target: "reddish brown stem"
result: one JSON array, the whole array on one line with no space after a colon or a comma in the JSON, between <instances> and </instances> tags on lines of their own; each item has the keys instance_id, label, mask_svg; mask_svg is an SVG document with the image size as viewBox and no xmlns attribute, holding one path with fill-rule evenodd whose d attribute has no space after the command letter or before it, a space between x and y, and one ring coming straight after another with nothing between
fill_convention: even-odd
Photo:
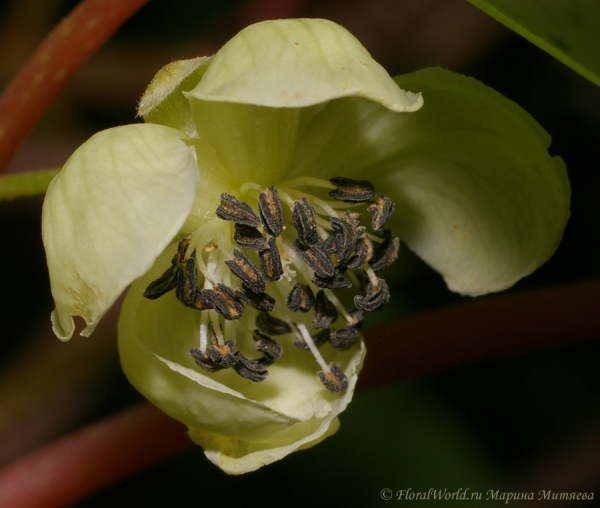
<instances>
[{"instance_id":1,"label":"reddish brown stem","mask_svg":"<svg viewBox=\"0 0 600 508\"><path fill-rule=\"evenodd\" d=\"M5 90L0 100L0 173L5 171L8 164L30 132L44 113L54 98L75 72L118 28L125 21L149 0L84 0L65 18L56 26L21 69Z\"/></svg>"},{"instance_id":2,"label":"reddish brown stem","mask_svg":"<svg viewBox=\"0 0 600 508\"><path fill-rule=\"evenodd\" d=\"M29 455L0 472L0 506L15 508L55 508L69 505L86 495L144 468L194 446L187 436L183 425L168 417L149 404L141 404L68 436Z\"/></svg>"},{"instance_id":3,"label":"reddish brown stem","mask_svg":"<svg viewBox=\"0 0 600 508\"><path fill-rule=\"evenodd\" d=\"M452 307L425 313L374 329L366 334L370 352L361 378L362 387L425 374L476 360L521 352L535 348L568 343L600 335L600 316L597 305L600 295L600 280L497 297L491 297ZM52 508L71 503L91 492L191 446L182 426L148 405L142 405L128 410L43 448L0 472L0 505L15 508Z\"/></svg>"},{"instance_id":4,"label":"reddish brown stem","mask_svg":"<svg viewBox=\"0 0 600 508\"><path fill-rule=\"evenodd\" d=\"M600 336L600 314L598 306L600 299L600 281L591 281L500 296L487 297L467 303L420 314L397 322L375 328L366 333L368 352L364 368L360 378L360 386L365 387L401 379L424 375L483 359L504 356L538 348L562 344Z\"/></svg>"}]
</instances>

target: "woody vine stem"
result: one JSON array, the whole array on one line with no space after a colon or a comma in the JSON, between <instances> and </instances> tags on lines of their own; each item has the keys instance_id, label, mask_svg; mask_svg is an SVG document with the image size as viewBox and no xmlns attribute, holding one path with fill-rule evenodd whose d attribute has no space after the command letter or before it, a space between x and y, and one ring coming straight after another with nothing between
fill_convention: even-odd
<instances>
[{"instance_id":1,"label":"woody vine stem","mask_svg":"<svg viewBox=\"0 0 600 508\"><path fill-rule=\"evenodd\" d=\"M367 342L386 341L387 348L373 347L361 379L362 388L408 377L426 374L474 360L509 354L534 348L586 339L600 334L600 328L594 304L600 294L600 282L589 282L487 299L415 316L366 332ZM91 492L190 446L182 427L145 403L71 435L24 458L0 472L0 504L15 507L33 506L47 508L73 502ZM4 172L13 156L61 89L82 64L132 15L149 0L84 0L49 35L5 90L0 101L0 173ZM0 180L0 199L42 193L54 173L32 173ZM66 474L62 467L47 467L68 462L79 474ZM122 468L114 468L124 457L128 458ZM419 341L410 340L417 330ZM47 476L40 477L39 472L43 469ZM139 453L141 445L146 453Z\"/></svg>"}]
</instances>

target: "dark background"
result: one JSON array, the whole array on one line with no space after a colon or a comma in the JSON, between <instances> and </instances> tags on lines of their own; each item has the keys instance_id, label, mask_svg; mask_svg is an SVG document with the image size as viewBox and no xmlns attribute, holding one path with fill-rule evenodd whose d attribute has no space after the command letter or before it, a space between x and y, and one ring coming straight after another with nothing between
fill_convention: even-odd
<instances>
[{"instance_id":1,"label":"dark background","mask_svg":"<svg viewBox=\"0 0 600 508\"><path fill-rule=\"evenodd\" d=\"M227 476L207 461L197 448L106 489L75 505L82 508L113 506L244 506L256 501L263 506L377 506L382 488L419 490L468 488L473 491L527 492L542 490L598 493L586 506L600 506L600 428L598 363L600 342L589 341L468 365L423 378L391 384L359 393L342 417L339 433L312 449L292 454L280 462L240 477ZM271 7L269 1L154 0L125 24L115 37L88 62L64 90L18 156L11 171L60 166L77 145L98 130L135 121L135 103L154 73L168 61L211 53L246 24L268 17L326 17L345 25L393 75L436 64L475 77L525 107L554 138L550 151L566 160L572 185L572 217L556 255L534 274L518 283L510 292L596 278L600 272L598 222L600 90L534 46L482 14L463 0L283 1ZM114 340L115 312L96 336L60 344L52 335L48 318L52 305L40 236L41 197L0 203L0 324L0 465L51 439L141 399L119 371ZM0 82L3 86L47 31L77 2L17 0L0 2ZM398 316L459 302L461 298L448 292L440 276L405 252L403 277L397 280L392 307ZM410 506L439 506L438 502L421 501Z\"/></svg>"}]
</instances>

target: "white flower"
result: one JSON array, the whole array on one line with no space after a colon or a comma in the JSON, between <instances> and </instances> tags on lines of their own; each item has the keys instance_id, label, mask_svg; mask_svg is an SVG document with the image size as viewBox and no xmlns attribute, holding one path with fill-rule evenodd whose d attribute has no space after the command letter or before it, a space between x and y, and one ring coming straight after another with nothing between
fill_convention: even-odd
<instances>
[{"instance_id":1,"label":"white flower","mask_svg":"<svg viewBox=\"0 0 600 508\"><path fill-rule=\"evenodd\" d=\"M190 427L190 436L203 447L208 457L228 473L244 473L279 459L293 451L311 446L338 430L338 415L350 401L366 350L359 332L363 314L382 307L390 297L381 273L397 257L398 241L389 228L445 277L451 289L473 295L503 289L541 265L556 249L568 216L569 187L563 162L547 155L548 136L517 106L475 81L435 68L392 80L346 30L326 20L282 20L259 23L241 31L213 57L174 62L158 73L139 104L146 124L113 128L95 135L74 153L48 190L43 213L43 234L56 309L51 318L58 337L67 341L74 332L73 316L82 316L88 325L81 334L88 335L119 295L132 281L119 321L119 345L123 367L130 381L152 402Z\"/></svg>"}]
</instances>

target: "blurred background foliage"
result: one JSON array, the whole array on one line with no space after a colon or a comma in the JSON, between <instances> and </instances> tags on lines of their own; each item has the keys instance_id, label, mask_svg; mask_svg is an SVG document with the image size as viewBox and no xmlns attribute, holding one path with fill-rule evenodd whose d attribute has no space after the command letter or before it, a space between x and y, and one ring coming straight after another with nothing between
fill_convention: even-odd
<instances>
[{"instance_id":1,"label":"blurred background foliage","mask_svg":"<svg viewBox=\"0 0 600 508\"><path fill-rule=\"evenodd\" d=\"M341 431L315 448L293 454L279 463L241 477L229 477L210 464L198 448L129 478L75 505L82 508L166 503L170 506L229 506L257 501L263 506L379 506L381 489L466 489L480 491L536 492L541 489L557 492L598 492L585 506L600 506L600 381L598 370L600 343L595 340L465 366L431 376L361 391L341 418ZM123 26L112 40L86 63L56 101L12 165L10 172L60 166L77 145L98 130L135 121L135 104L154 73L171 60L210 54L246 24L270 17L326 17L349 28L393 76L435 64L476 77L526 108L553 137L551 151L566 160L573 188L572 217L559 250L547 264L510 291L596 278L600 275L599 173L600 89L463 0L287 0L276 2L265 0L154 0ZM141 399L119 371L114 335L115 312L91 339L76 338L64 346L53 337L48 319L52 306L40 234L41 197L0 203L1 255L0 284L0 463L5 464L45 442ZM52 26L78 2L71 0L5 0L0 3L0 84L5 84ZM462 300L448 291L440 278L406 250L400 262L403 267L387 317L400 317ZM438 506L439 501L415 502L408 505ZM416 337L397 337L401 340L420 340Z\"/></svg>"}]
</instances>

